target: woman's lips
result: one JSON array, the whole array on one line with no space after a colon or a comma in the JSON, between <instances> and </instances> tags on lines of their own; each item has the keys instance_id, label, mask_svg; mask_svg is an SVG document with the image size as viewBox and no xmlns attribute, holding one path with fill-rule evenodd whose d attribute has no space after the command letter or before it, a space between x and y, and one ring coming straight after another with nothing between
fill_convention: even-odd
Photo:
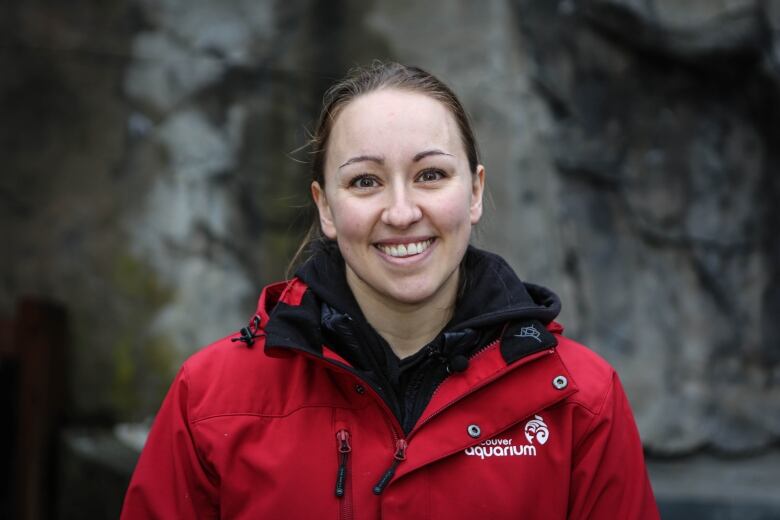
<instances>
[{"instance_id":1,"label":"woman's lips","mask_svg":"<svg viewBox=\"0 0 780 520\"><path fill-rule=\"evenodd\" d=\"M419 241L400 243L395 244L391 243L381 243L374 244L375 247L387 255L398 258L404 258L418 255L426 251L430 247L434 240L434 238L430 238L425 240Z\"/></svg>"}]
</instances>

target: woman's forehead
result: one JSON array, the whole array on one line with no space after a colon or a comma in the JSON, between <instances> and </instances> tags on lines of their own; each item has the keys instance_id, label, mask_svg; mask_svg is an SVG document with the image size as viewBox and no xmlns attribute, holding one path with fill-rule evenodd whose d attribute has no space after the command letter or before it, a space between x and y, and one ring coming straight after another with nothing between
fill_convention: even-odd
<instances>
[{"instance_id":1,"label":"woman's forehead","mask_svg":"<svg viewBox=\"0 0 780 520\"><path fill-rule=\"evenodd\" d=\"M442 103L425 94L394 89L386 89L361 95L344 107L336 117L331 133L328 155L335 161L343 154L365 153L378 154L404 153L413 155L424 149L437 148L453 155L459 155L463 153L458 127L449 109Z\"/></svg>"}]
</instances>

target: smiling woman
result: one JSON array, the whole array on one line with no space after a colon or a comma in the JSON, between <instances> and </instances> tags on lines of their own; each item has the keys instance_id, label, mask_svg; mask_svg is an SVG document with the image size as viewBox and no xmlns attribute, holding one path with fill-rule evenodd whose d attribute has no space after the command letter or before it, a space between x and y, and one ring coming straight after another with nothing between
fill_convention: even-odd
<instances>
[{"instance_id":1,"label":"smiling woman","mask_svg":"<svg viewBox=\"0 0 780 520\"><path fill-rule=\"evenodd\" d=\"M455 120L448 107L424 94L392 88L386 88L362 95L339 111L333 122L323 176L312 183L312 194L318 208L321 228L327 238L336 241L346 264L346 281L365 316L400 357L406 357L431 341L441 331L452 316L458 284L458 268L467 248L472 227L481 217L485 173L482 164L470 171L468 157Z\"/></svg>"},{"instance_id":2,"label":"smiling woman","mask_svg":"<svg viewBox=\"0 0 780 520\"><path fill-rule=\"evenodd\" d=\"M499 256L468 246L472 228L481 218L485 174L466 113L451 90L423 69L379 63L354 71L328 91L313 143L311 194L318 216L302 250L311 252L291 279L265 288L249 325L197 353L184 364L156 419L127 494L122 518L492 518L569 519L601 518L658 519L658 514L645 470L641 445L628 403L614 370L594 353L562 335L563 327L554 321L561 305L552 291L521 281Z\"/></svg>"}]
</instances>

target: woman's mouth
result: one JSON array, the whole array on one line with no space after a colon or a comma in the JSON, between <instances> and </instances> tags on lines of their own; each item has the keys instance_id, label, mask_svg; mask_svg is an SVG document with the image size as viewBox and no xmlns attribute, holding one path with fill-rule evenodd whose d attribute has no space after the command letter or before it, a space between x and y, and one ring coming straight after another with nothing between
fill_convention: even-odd
<instances>
[{"instance_id":1,"label":"woman's mouth","mask_svg":"<svg viewBox=\"0 0 780 520\"><path fill-rule=\"evenodd\" d=\"M384 253L390 256L400 258L408 257L420 254L427 250L433 242L433 238L422 241L406 243L392 244L375 244L375 247Z\"/></svg>"}]
</instances>

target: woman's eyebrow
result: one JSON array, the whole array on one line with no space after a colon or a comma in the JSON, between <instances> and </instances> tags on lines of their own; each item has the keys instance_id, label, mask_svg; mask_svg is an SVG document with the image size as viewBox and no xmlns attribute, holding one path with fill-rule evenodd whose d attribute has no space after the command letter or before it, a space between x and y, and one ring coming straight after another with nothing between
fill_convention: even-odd
<instances>
[{"instance_id":1,"label":"woman's eyebrow","mask_svg":"<svg viewBox=\"0 0 780 520\"><path fill-rule=\"evenodd\" d=\"M434 155L444 155L453 157L453 155L438 149L425 150L427 151L420 152L413 157L413 162L417 162L421 160L426 157Z\"/></svg>"},{"instance_id":2,"label":"woman's eyebrow","mask_svg":"<svg viewBox=\"0 0 780 520\"><path fill-rule=\"evenodd\" d=\"M349 159L339 167L339 169L352 164L363 162L374 162L381 165L384 165L384 157L369 155L359 155ZM454 156L439 149L430 149L432 150L427 150L417 153L413 158L413 162L417 162L427 157L435 155L439 155Z\"/></svg>"},{"instance_id":3,"label":"woman's eyebrow","mask_svg":"<svg viewBox=\"0 0 780 520\"><path fill-rule=\"evenodd\" d=\"M378 164L384 164L384 158L380 156L360 155L361 156L356 156L349 159L343 164L339 168L339 169L352 164L369 161L370 162L374 162Z\"/></svg>"}]
</instances>

